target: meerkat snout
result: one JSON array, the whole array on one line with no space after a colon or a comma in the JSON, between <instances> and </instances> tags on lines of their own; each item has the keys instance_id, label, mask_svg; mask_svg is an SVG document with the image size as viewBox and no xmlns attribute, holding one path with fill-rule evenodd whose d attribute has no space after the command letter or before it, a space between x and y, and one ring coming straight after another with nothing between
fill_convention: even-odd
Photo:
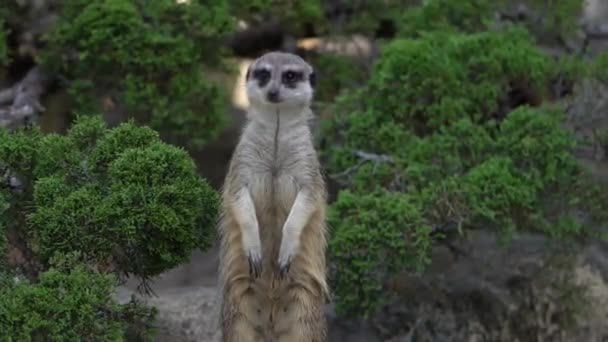
<instances>
[{"instance_id":1,"label":"meerkat snout","mask_svg":"<svg viewBox=\"0 0 608 342\"><path fill-rule=\"evenodd\" d=\"M298 56L293 54L281 52L272 52L264 55L255 60L249 67L246 74L246 86L247 94L250 104L265 109L276 108L295 109L309 106L313 97L315 81L315 75L314 70L311 65Z\"/></svg>"},{"instance_id":2,"label":"meerkat snout","mask_svg":"<svg viewBox=\"0 0 608 342\"><path fill-rule=\"evenodd\" d=\"M279 90L275 88L276 89L269 89L267 93L267 98L269 102L276 103L280 102L279 91Z\"/></svg>"}]
</instances>

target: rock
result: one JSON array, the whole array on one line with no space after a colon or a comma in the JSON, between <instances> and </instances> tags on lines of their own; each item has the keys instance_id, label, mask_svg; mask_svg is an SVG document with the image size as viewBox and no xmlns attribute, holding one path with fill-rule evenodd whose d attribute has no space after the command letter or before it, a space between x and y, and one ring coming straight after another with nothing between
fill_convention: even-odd
<instances>
[{"instance_id":1,"label":"rock","mask_svg":"<svg viewBox=\"0 0 608 342\"><path fill-rule=\"evenodd\" d=\"M155 296L147 296L136 293L125 287L119 287L116 296L119 302L125 303L134 295L148 305L156 308L158 312L153 326L156 330L154 340L160 342L220 342L219 325L219 300L218 293L214 287L179 287L163 291Z\"/></svg>"},{"instance_id":2,"label":"rock","mask_svg":"<svg viewBox=\"0 0 608 342\"><path fill-rule=\"evenodd\" d=\"M148 303L158 309L158 313L156 326L158 330L158 333L155 340L161 342L172 342L176 341L193 342L211 342L220 341L219 326L219 299L215 288L202 287L198 288L181 288L158 297L149 299Z\"/></svg>"},{"instance_id":3,"label":"rock","mask_svg":"<svg viewBox=\"0 0 608 342\"><path fill-rule=\"evenodd\" d=\"M372 319L374 328L385 341L604 341L608 336L608 316L606 303L608 299L608 260L608 249L605 243L595 242L578 249L565 249L550 239L541 235L524 233L517 236L505 246L501 245L495 234L489 231L473 231L469 237L455 245L465 255L449 258L446 254L446 247L439 246L435 247L433 263L422 277L403 273L394 279L391 286L400 296L385 307Z\"/></svg>"}]
</instances>

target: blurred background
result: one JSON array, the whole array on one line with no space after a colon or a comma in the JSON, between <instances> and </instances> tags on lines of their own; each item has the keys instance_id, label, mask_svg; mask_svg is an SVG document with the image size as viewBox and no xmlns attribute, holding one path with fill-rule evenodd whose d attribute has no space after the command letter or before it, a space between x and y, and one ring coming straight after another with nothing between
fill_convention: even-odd
<instances>
[{"instance_id":1,"label":"blurred background","mask_svg":"<svg viewBox=\"0 0 608 342\"><path fill-rule=\"evenodd\" d=\"M148 133L102 133L130 122L157 132L159 140L184 152L174 159L188 164L189 158L201 182L218 192L249 106L243 84L250 61L273 49L299 54L315 67L318 81L313 109L316 115L313 130L330 193L330 240L328 254L333 297L326 311L330 323L330 341L608 341L608 3L602 0L3 0L0 5L0 126L8 133L0 136L0 228L6 229L4 277L0 288L0 328L7 327L8 338L1 341L53 341L62 336L68 340L142 340L146 336L153 341L218 341L217 250L213 242L212 206L199 192L154 208L169 221L168 230L143 209L141 216L129 221L96 216L117 184L107 185L105 172L88 170L82 163L104 163L124 152L123 146L145 149ZM61 314L46 297L93 286L84 278L60 277L84 263L94 273L117 275L118 280L99 290L100 303L80 294L60 301L87 305L65 306ZM59 274L43 275L60 266L47 255L58 251L85 254ZM101 189L100 201L74 197L74 203L92 203L92 206L57 206L86 187ZM204 236L199 244L168 238L182 230ZM200 225L181 222L199 207L207 214ZM62 176L69 189L40 180L50 174ZM18 133L35 126L44 135L55 133L68 140L40 138L37 133ZM160 260L140 267L139 248ZM132 226L134 235L118 242L108 238ZM72 128L82 118L99 117L106 124L90 123ZM123 198L111 208L136 204ZM34 138L15 138L16 134L34 134ZM138 173L134 167L122 176Z\"/></svg>"}]
</instances>

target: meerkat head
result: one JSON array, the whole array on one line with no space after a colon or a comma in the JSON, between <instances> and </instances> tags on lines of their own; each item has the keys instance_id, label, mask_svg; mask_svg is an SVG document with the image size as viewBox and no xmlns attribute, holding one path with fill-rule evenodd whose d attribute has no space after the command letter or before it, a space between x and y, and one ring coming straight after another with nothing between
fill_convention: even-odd
<instances>
[{"instance_id":1,"label":"meerkat head","mask_svg":"<svg viewBox=\"0 0 608 342\"><path fill-rule=\"evenodd\" d=\"M282 52L271 52L263 55L254 61L249 67L246 74L246 89L250 104L255 107L261 107L265 109L271 109L294 111L308 107L312 101L315 83L315 77L314 68L300 57L294 54Z\"/></svg>"}]
</instances>

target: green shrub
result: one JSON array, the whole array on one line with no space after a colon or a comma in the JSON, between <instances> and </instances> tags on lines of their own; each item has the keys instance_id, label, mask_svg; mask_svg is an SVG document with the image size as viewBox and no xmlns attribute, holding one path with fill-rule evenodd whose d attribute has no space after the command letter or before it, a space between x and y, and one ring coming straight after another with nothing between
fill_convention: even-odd
<instances>
[{"instance_id":1,"label":"green shrub","mask_svg":"<svg viewBox=\"0 0 608 342\"><path fill-rule=\"evenodd\" d=\"M197 0L181 3L171 0L154 1L141 6L138 1L107 0L92 2L80 0L70 0L62 4L61 15L56 27L50 34L42 56L42 62L53 71L61 75L69 81L70 92L74 98L76 112L91 112L103 109L102 103L109 97L118 105L125 105L128 113L178 142L185 140L192 146L200 146L216 136L224 122L225 95L220 87L209 79L207 68L219 66L225 53L222 44L223 35L232 30L233 21L229 14L227 2Z\"/></svg>"},{"instance_id":2,"label":"green shrub","mask_svg":"<svg viewBox=\"0 0 608 342\"><path fill-rule=\"evenodd\" d=\"M475 122L504 114L513 100L509 98L509 94L524 89L533 96L541 97L546 92L548 80L554 72L550 59L534 46L528 35L523 30L513 29L503 33L485 32L471 35L431 34L420 40L395 40L385 47L382 58L377 63L369 84L365 104L403 126L415 127L418 133L436 129L465 115L469 117Z\"/></svg>"},{"instance_id":3,"label":"green shrub","mask_svg":"<svg viewBox=\"0 0 608 342\"><path fill-rule=\"evenodd\" d=\"M356 310L364 310L360 313L367 314L389 297L383 289L383 283L389 274L406 269L420 269L428 263L428 254L431 244L431 229L425 222L421 214L421 205L410 196L397 193L391 193L381 190L366 194L355 194L347 190L342 192L330 211L329 223L333 231L333 237L330 243L333 261L341 266L349 265L341 269L332 280L333 286L339 298L336 309L339 313L346 313Z\"/></svg>"},{"instance_id":4,"label":"green shrub","mask_svg":"<svg viewBox=\"0 0 608 342\"><path fill-rule=\"evenodd\" d=\"M8 221L5 213L10 206L8 199L8 195L4 191L4 190L0 188L0 273L5 269L5 264L6 260L4 260L7 253L7 245L6 236L5 232L7 227Z\"/></svg>"},{"instance_id":5,"label":"green shrub","mask_svg":"<svg viewBox=\"0 0 608 342\"><path fill-rule=\"evenodd\" d=\"M556 1L534 0L528 0L527 3L531 10L534 14L526 23L528 27L534 30L536 25L541 24L538 30L539 34L551 34L565 38L571 38L576 35L579 28L578 19L582 13L585 4L585 0L566 0ZM541 16L543 20L534 20L536 16Z\"/></svg>"},{"instance_id":6,"label":"green shrub","mask_svg":"<svg viewBox=\"0 0 608 342\"><path fill-rule=\"evenodd\" d=\"M530 184L541 188L548 184L565 180L576 174L578 167L572 153L576 143L574 135L562 128L561 124L564 120L565 116L563 112L552 110L537 111L524 105L510 113L501 124L496 139L497 147L499 152L508 156L514 161L519 172L527 177Z\"/></svg>"},{"instance_id":7,"label":"green shrub","mask_svg":"<svg viewBox=\"0 0 608 342\"><path fill-rule=\"evenodd\" d=\"M591 70L591 76L603 82L604 83L608 83L608 52L604 52L599 54L593 62L590 68Z\"/></svg>"},{"instance_id":8,"label":"green shrub","mask_svg":"<svg viewBox=\"0 0 608 342\"><path fill-rule=\"evenodd\" d=\"M306 24L314 23L317 27L324 27L327 23L324 14L321 0L298 1L282 0L228 0L232 13L238 17L247 21L251 24L259 24L268 21L269 19L280 20L282 27L299 36L305 32Z\"/></svg>"},{"instance_id":9,"label":"green shrub","mask_svg":"<svg viewBox=\"0 0 608 342\"><path fill-rule=\"evenodd\" d=\"M359 0L355 1L340 2L343 10L334 20L336 23L329 28L335 32L346 33L358 33L366 35L373 35L381 31L383 25L388 25L389 27L398 23L400 17L405 11L409 11L414 6L424 1L418 0L393 0L375 1Z\"/></svg>"},{"instance_id":10,"label":"green shrub","mask_svg":"<svg viewBox=\"0 0 608 342\"><path fill-rule=\"evenodd\" d=\"M211 245L217 205L217 195L206 182L196 174L195 165L184 150L161 142L157 133L146 127L136 127L132 122L124 123L113 129L106 129L101 117L80 117L66 135L51 134L43 135L36 129L22 130L14 134L0 131L0 159L5 162L7 167L19 176L27 190L23 195L11 199L11 222L24 222L34 251L43 264L47 264L55 253L81 252L83 260L101 265L107 262L117 267L119 271L146 279L184 262L195 248L206 248Z\"/></svg>"},{"instance_id":11,"label":"green shrub","mask_svg":"<svg viewBox=\"0 0 608 342\"><path fill-rule=\"evenodd\" d=\"M498 6L498 1L486 0L431 0L406 11L399 19L398 23L399 31L399 35L405 37L418 37L422 32L435 31L462 32L468 33L479 32L486 30L490 25L490 21L494 19L493 14Z\"/></svg>"},{"instance_id":12,"label":"green shrub","mask_svg":"<svg viewBox=\"0 0 608 342\"><path fill-rule=\"evenodd\" d=\"M96 272L82 265L70 263L56 266L41 274L38 282L34 283L21 279L17 281L5 276L0 287L0 330L2 334L0 340L9 342L14 341L75 341L79 340L96 341L123 341L131 323L141 320L149 320L154 317L155 311L144 308L135 302L120 306L112 300L112 294L117 280L112 275ZM139 335L142 339L146 335Z\"/></svg>"},{"instance_id":13,"label":"green shrub","mask_svg":"<svg viewBox=\"0 0 608 342\"><path fill-rule=\"evenodd\" d=\"M448 236L449 232L470 229L493 229L504 239L519 231L539 231L558 238L597 236L593 226L578 220L577 211L583 210L592 214L594 222L608 222L602 213L608 209L608 201L600 189L581 184L580 180L589 178L572 154L576 141L574 136L563 127L564 112L544 104L533 108L546 93L558 73L574 76L572 64L544 56L519 28L502 32L487 32L472 34L436 33L423 35L420 39L396 40L385 47L366 86L339 95L333 116L323 126L321 137L321 155L330 175L344 188L331 208L331 224L334 229L330 242L330 255L336 271L330 274L338 306L342 314L370 314L382 304L383 281L401 271L409 271L423 267L433 242ZM410 236L402 241L396 236ZM389 254L398 257L384 259Z\"/></svg>"},{"instance_id":14,"label":"green shrub","mask_svg":"<svg viewBox=\"0 0 608 342\"><path fill-rule=\"evenodd\" d=\"M362 0L340 1L311 0L305 1L281 0L228 0L231 5L232 11L237 17L245 20L250 24L256 25L271 20L278 20L283 28L293 35L300 37L307 35L312 29L315 35L321 36L336 34L350 34L357 33L367 35L374 35L387 23L393 23L398 20L403 11L420 2L420 0L390 0L376 1Z\"/></svg>"},{"instance_id":15,"label":"green shrub","mask_svg":"<svg viewBox=\"0 0 608 342\"><path fill-rule=\"evenodd\" d=\"M479 219L480 224L488 224L504 231L511 232L516 230L514 219L520 213L533 210L537 199L537 190L517 173L514 169L513 162L509 157L492 157L469 171L462 181L466 191L468 207L471 209L474 219Z\"/></svg>"},{"instance_id":16,"label":"green shrub","mask_svg":"<svg viewBox=\"0 0 608 342\"><path fill-rule=\"evenodd\" d=\"M577 32L577 19L583 8L583 0L548 1L544 0L529 0L522 3L528 8L523 18L519 15L515 5L512 1L502 0L495 1L489 0L428 0L402 13L397 20L398 34L403 37L417 37L427 32L476 33L513 25L525 27L537 38L544 40L548 38L554 42L557 37L570 38ZM511 13L511 18L499 20L499 13ZM537 19L542 16L542 20Z\"/></svg>"},{"instance_id":17,"label":"green shrub","mask_svg":"<svg viewBox=\"0 0 608 342\"><path fill-rule=\"evenodd\" d=\"M351 58L333 54L325 53L323 54L318 54L310 58L310 62L315 68L317 75L317 84L315 88L315 100L319 102L332 102L342 89L352 88L364 83L368 76L368 73L365 67Z\"/></svg>"}]
</instances>

